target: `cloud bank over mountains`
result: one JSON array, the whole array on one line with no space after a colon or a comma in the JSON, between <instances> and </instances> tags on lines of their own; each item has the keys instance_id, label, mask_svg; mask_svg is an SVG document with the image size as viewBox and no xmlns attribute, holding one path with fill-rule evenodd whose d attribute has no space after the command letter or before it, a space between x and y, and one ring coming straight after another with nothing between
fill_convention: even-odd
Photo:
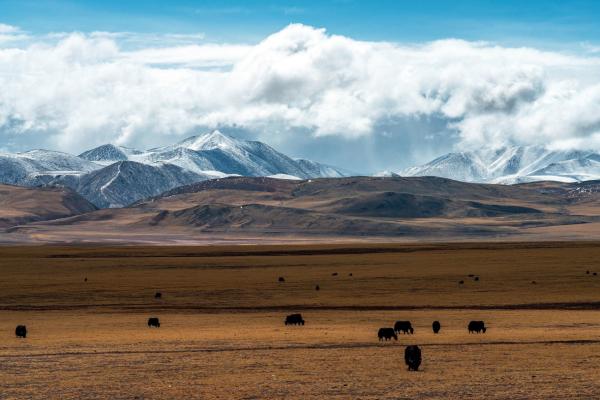
<instances>
[{"instance_id":1,"label":"cloud bank over mountains","mask_svg":"<svg viewBox=\"0 0 600 400\"><path fill-rule=\"evenodd\" d=\"M451 39L412 45L354 40L309 26L293 24L255 44L211 44L200 35L147 41L147 45L127 46L132 37L116 33L78 33L32 36L16 27L0 25L0 148L14 151L36 146L73 152L108 142L135 147L170 142L198 131L217 128L238 130L275 145L289 143L304 143L325 138L362 144L356 148L358 158L365 141L382 134L395 140L398 158L403 157L405 138L416 135L406 128L418 122L423 146L429 142L442 141L464 149L510 145L544 145L554 149L600 149L600 57L594 53L563 53L527 48L509 48L487 43Z\"/></svg>"}]
</instances>

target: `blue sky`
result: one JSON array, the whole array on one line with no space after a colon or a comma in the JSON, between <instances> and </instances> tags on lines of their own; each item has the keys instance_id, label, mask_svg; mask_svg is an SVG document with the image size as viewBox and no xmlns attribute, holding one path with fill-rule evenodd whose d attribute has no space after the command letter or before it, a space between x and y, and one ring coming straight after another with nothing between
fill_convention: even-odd
<instances>
[{"instance_id":1,"label":"blue sky","mask_svg":"<svg viewBox=\"0 0 600 400\"><path fill-rule=\"evenodd\" d=\"M364 1L354 0L286 1L262 0L200 1L178 0L165 1L147 0L80 0L0 0L0 14L2 22L16 26L33 33L83 31L122 31L146 33L204 33L208 41L255 42L295 21L317 27L326 27L329 32L366 40L386 40L404 42L419 42L451 37L469 40L486 40L508 45L534 45L540 47L560 47L582 42L596 43L600 42L600 1L582 0L502 0L455 0L405 1L395 0Z\"/></svg>"},{"instance_id":2,"label":"blue sky","mask_svg":"<svg viewBox=\"0 0 600 400\"><path fill-rule=\"evenodd\" d=\"M215 129L245 138L261 140L294 157L309 158L365 173L403 169L448 152L513 145L537 145L560 149L600 149L600 1L479 0L417 1L384 0L276 1L152 1L0 0L0 152L44 148L77 153L109 142L143 149L170 143Z\"/></svg>"}]
</instances>

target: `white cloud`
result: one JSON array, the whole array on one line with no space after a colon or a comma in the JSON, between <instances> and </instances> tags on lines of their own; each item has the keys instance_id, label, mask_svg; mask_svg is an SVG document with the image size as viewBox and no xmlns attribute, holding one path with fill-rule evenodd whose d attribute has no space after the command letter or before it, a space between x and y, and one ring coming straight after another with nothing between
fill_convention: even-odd
<instances>
[{"instance_id":1,"label":"white cloud","mask_svg":"<svg viewBox=\"0 0 600 400\"><path fill-rule=\"evenodd\" d=\"M359 41L303 25L291 25L254 45L239 45L198 43L202 36L185 38L194 42L157 46L156 40L137 50L123 50L123 35L98 32L87 35L75 33L57 35L49 42L49 36L24 46L0 47L0 140L23 135L68 151L78 151L105 142L137 146L166 140L165 136L181 136L193 133L197 128L234 127L256 132L265 140L270 135L310 134L317 136L365 137L377 133L378 126L389 121L415 118L445 120L448 134L457 134L462 146L498 145L508 143L543 144L556 147L600 147L600 59L592 54L572 55L526 48L505 48L488 43L447 40L411 45ZM0 34L19 34L18 28L0 25ZM386 128L386 135L404 135L402 131L393 132Z\"/></svg>"},{"instance_id":2,"label":"white cloud","mask_svg":"<svg viewBox=\"0 0 600 400\"><path fill-rule=\"evenodd\" d=\"M18 27L6 24L0 23L0 46L4 43L19 41L24 40L28 38L28 36L25 32L21 31Z\"/></svg>"},{"instance_id":3,"label":"white cloud","mask_svg":"<svg viewBox=\"0 0 600 400\"><path fill-rule=\"evenodd\" d=\"M16 33L20 31L21 30L17 27L6 24L0 23L0 33L7 34Z\"/></svg>"}]
</instances>

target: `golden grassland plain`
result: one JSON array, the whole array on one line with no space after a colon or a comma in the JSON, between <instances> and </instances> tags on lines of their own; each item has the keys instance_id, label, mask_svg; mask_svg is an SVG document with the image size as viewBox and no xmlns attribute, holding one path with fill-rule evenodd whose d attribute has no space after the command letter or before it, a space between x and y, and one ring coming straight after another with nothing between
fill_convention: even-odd
<instances>
[{"instance_id":1,"label":"golden grassland plain","mask_svg":"<svg viewBox=\"0 0 600 400\"><path fill-rule=\"evenodd\" d=\"M600 242L572 242L568 243L470 243L409 245L381 244L278 246L134 247L26 247L0 247L0 399L138 398L143 399L199 398L205 399L322 398L352 399L441 398L597 398L600 387ZM412 320L415 335L399 335L398 341L378 342L377 330L401 319ZM408 372L403 361L403 349L406 344L419 344L424 354L420 372ZM283 326L284 315L300 311L306 320L306 326ZM472 320L486 320L487 334L469 334L465 326ZM16 339L14 331L16 324L27 324L28 339ZM160 317L161 328L147 328L148 317ZM439 319L443 327L439 335L431 333L431 322ZM154 299L155 292L162 292L162 299Z\"/></svg>"}]
</instances>

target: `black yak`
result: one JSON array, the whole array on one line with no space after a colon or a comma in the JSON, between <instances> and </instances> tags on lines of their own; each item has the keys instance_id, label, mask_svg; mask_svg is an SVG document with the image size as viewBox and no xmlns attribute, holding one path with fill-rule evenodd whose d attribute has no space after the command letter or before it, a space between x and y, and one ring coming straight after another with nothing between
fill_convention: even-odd
<instances>
[{"instance_id":1,"label":"black yak","mask_svg":"<svg viewBox=\"0 0 600 400\"><path fill-rule=\"evenodd\" d=\"M285 282L285 281L284 277L279 277L278 280L278 282Z\"/></svg>"},{"instance_id":2,"label":"black yak","mask_svg":"<svg viewBox=\"0 0 600 400\"><path fill-rule=\"evenodd\" d=\"M418 371L418 369L421 363L421 352L420 348L416 345L410 345L405 348L405 352L404 356L406 365L408 366L408 370Z\"/></svg>"},{"instance_id":3,"label":"black yak","mask_svg":"<svg viewBox=\"0 0 600 400\"><path fill-rule=\"evenodd\" d=\"M378 337L380 341L385 339L387 342L387 340L391 340L392 337L396 340L398 340L396 333L393 328L380 328L378 332Z\"/></svg>"},{"instance_id":4,"label":"black yak","mask_svg":"<svg viewBox=\"0 0 600 400\"><path fill-rule=\"evenodd\" d=\"M26 338L27 336L27 329L25 325L18 325L15 330L15 335L20 338Z\"/></svg>"},{"instance_id":5,"label":"black yak","mask_svg":"<svg viewBox=\"0 0 600 400\"><path fill-rule=\"evenodd\" d=\"M441 326L440 322L436 320L432 324L432 329L435 334L439 333Z\"/></svg>"},{"instance_id":6,"label":"black yak","mask_svg":"<svg viewBox=\"0 0 600 400\"><path fill-rule=\"evenodd\" d=\"M155 299L161 299L162 297L162 293L160 292L156 292L154 296Z\"/></svg>"},{"instance_id":7,"label":"black yak","mask_svg":"<svg viewBox=\"0 0 600 400\"><path fill-rule=\"evenodd\" d=\"M470 321L468 325L468 329L469 333L474 333L472 332L480 333L484 333L486 332L486 328L484 322L485 321Z\"/></svg>"},{"instance_id":8,"label":"black yak","mask_svg":"<svg viewBox=\"0 0 600 400\"><path fill-rule=\"evenodd\" d=\"M302 317L301 314L291 314L286 317L285 321L285 325L303 325L306 323L305 322Z\"/></svg>"},{"instance_id":9,"label":"black yak","mask_svg":"<svg viewBox=\"0 0 600 400\"><path fill-rule=\"evenodd\" d=\"M160 326L159 318L155 317L152 317L148 319L148 327L154 327L159 328Z\"/></svg>"},{"instance_id":10,"label":"black yak","mask_svg":"<svg viewBox=\"0 0 600 400\"><path fill-rule=\"evenodd\" d=\"M396 321L396 322L394 326L394 331L399 334L401 330L403 334L412 334L414 333L414 329L413 329L410 321Z\"/></svg>"}]
</instances>

